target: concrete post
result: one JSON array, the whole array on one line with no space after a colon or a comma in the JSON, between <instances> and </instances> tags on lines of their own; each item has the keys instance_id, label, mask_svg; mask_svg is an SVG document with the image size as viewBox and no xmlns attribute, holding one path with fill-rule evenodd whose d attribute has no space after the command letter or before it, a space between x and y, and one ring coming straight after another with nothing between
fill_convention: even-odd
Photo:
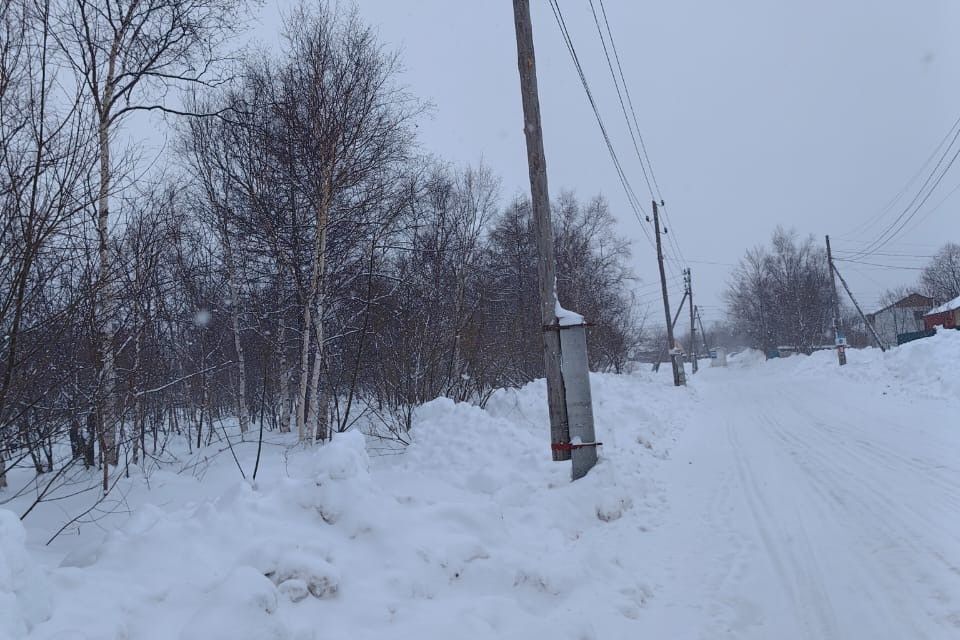
<instances>
[{"instance_id":1,"label":"concrete post","mask_svg":"<svg viewBox=\"0 0 960 640\"><path fill-rule=\"evenodd\" d=\"M560 326L561 362L568 422L571 441L572 479L576 480L586 475L597 462L597 451L589 376L585 324Z\"/></svg>"}]
</instances>

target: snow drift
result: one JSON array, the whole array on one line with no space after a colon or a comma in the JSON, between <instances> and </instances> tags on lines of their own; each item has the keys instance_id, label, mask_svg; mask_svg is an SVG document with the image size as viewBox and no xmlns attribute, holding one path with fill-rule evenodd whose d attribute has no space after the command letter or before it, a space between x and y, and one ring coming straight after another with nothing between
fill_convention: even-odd
<instances>
[{"instance_id":1,"label":"snow drift","mask_svg":"<svg viewBox=\"0 0 960 640\"><path fill-rule=\"evenodd\" d=\"M28 552L26 546L26 532L14 513L0 508L0 638L13 638L24 637L38 624L49 618L51 611L51 605L47 592L47 586L40 569Z\"/></svg>"}]
</instances>

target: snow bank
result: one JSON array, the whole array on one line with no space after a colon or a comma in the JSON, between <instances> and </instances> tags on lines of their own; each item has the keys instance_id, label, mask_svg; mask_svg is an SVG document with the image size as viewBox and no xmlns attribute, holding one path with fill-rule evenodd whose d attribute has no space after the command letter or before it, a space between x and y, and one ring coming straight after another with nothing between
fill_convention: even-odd
<instances>
[{"instance_id":1,"label":"snow bank","mask_svg":"<svg viewBox=\"0 0 960 640\"><path fill-rule=\"evenodd\" d=\"M736 368L750 368L758 366L765 362L766 358L762 351L750 348L728 356L728 366Z\"/></svg>"},{"instance_id":2,"label":"snow bank","mask_svg":"<svg viewBox=\"0 0 960 640\"><path fill-rule=\"evenodd\" d=\"M51 605L47 591L47 586L41 572L29 555L26 546L26 533L17 516L9 510L0 509L0 639L23 637L38 624L50 617Z\"/></svg>"},{"instance_id":3,"label":"snow bank","mask_svg":"<svg viewBox=\"0 0 960 640\"><path fill-rule=\"evenodd\" d=\"M859 382L884 393L922 396L955 400L960 399L960 377L956 374L960 363L960 330L939 330L934 336L910 342L881 352L879 348L847 349L847 366L839 368L835 350L818 351L808 356L802 354L770 360L754 371L761 375L783 375L789 377L831 377L841 381ZM749 362L755 360L747 356Z\"/></svg>"},{"instance_id":4,"label":"snow bank","mask_svg":"<svg viewBox=\"0 0 960 640\"><path fill-rule=\"evenodd\" d=\"M865 368L870 366L872 360L876 363L877 374L886 375L904 390L930 396L956 399L960 398L960 331L939 329L934 336L918 340L893 348L882 354L876 349L864 354Z\"/></svg>"},{"instance_id":5,"label":"snow bank","mask_svg":"<svg viewBox=\"0 0 960 640\"><path fill-rule=\"evenodd\" d=\"M670 435L685 421L676 396L696 391L672 389L667 378L639 375L594 377L595 415L604 446L599 465L584 479L571 485L569 465L550 461L544 381L494 394L486 409L440 398L416 410L411 444L403 454L370 458L360 433L337 434L332 443L313 449L269 449L255 487L236 479L221 496L176 509L142 504L129 521L95 545L78 547L50 572L50 592L56 607L10 630L16 637L236 639L381 638L591 638L632 637L636 618L653 589L645 583L645 556L633 552L645 532L663 517L662 489L650 480L650 467L669 455ZM186 494L173 504L183 505L193 496Z\"/></svg>"}]
</instances>

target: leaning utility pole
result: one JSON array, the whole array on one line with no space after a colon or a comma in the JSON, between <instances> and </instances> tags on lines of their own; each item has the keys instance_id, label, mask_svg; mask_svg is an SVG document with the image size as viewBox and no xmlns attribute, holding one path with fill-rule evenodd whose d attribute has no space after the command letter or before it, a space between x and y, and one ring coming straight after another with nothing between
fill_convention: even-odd
<instances>
[{"instance_id":1,"label":"leaning utility pole","mask_svg":"<svg viewBox=\"0 0 960 640\"><path fill-rule=\"evenodd\" d=\"M835 273L832 255L829 235L825 235L828 264L830 272L830 278L833 300L834 324L834 336L838 357L839 365L842 366L846 364L846 359L845 348L846 342L842 328L842 321L839 309L839 298L837 293Z\"/></svg>"},{"instance_id":2,"label":"leaning utility pole","mask_svg":"<svg viewBox=\"0 0 960 640\"><path fill-rule=\"evenodd\" d=\"M887 351L875 328L867 319L842 275L835 267L833 271L840 280L844 288L865 325L868 328L882 352Z\"/></svg>"},{"instance_id":3,"label":"leaning utility pole","mask_svg":"<svg viewBox=\"0 0 960 640\"><path fill-rule=\"evenodd\" d=\"M709 354L710 350L707 339L707 335L703 325L701 316L698 307L695 307L695 313L697 320L698 325L700 329L700 334L704 350L705 353Z\"/></svg>"},{"instance_id":4,"label":"leaning utility pole","mask_svg":"<svg viewBox=\"0 0 960 640\"><path fill-rule=\"evenodd\" d=\"M697 373L698 369L698 364L696 354L696 337L695 316L696 310L693 303L692 282L692 275L691 270L689 267L685 269L686 292L688 297L690 318L690 357L692 368L692 373Z\"/></svg>"},{"instance_id":5,"label":"leaning utility pole","mask_svg":"<svg viewBox=\"0 0 960 640\"><path fill-rule=\"evenodd\" d=\"M680 386L683 382L682 370L678 366L678 360L675 356L674 348L675 344L674 339L673 325L671 318L661 239L661 230L657 202L652 200L653 220L655 231L657 255L664 307L668 346L667 351L671 361L674 381L674 386Z\"/></svg>"},{"instance_id":6,"label":"leaning utility pole","mask_svg":"<svg viewBox=\"0 0 960 640\"><path fill-rule=\"evenodd\" d=\"M686 291L672 319L671 327L675 330L677 321L687 299ZM668 349L664 349L659 353L658 358L654 364L652 370L654 372L658 372L664 355L666 353L669 357Z\"/></svg>"},{"instance_id":7,"label":"leaning utility pole","mask_svg":"<svg viewBox=\"0 0 960 640\"><path fill-rule=\"evenodd\" d=\"M571 459L570 438L565 394L561 369L560 329L557 320L556 273L552 227L542 134L532 28L528 0L513 0L518 58L530 183L532 211L538 249L538 271L542 332L553 460L559 461Z\"/></svg>"}]
</instances>

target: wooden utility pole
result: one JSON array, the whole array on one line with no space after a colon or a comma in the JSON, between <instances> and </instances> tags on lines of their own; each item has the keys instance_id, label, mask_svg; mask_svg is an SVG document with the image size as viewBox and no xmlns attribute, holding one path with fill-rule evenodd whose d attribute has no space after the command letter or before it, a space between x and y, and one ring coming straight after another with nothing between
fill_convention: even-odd
<instances>
[{"instance_id":1,"label":"wooden utility pole","mask_svg":"<svg viewBox=\"0 0 960 640\"><path fill-rule=\"evenodd\" d=\"M660 222L657 202L653 200L652 205L655 231L657 255L664 308L667 333L667 352L671 362L675 387L682 384L681 373L678 368L677 358L674 357L674 338L673 325L671 318L662 247Z\"/></svg>"},{"instance_id":2,"label":"wooden utility pole","mask_svg":"<svg viewBox=\"0 0 960 640\"><path fill-rule=\"evenodd\" d=\"M839 366L846 365L845 340L842 329L842 321L839 309L839 298L837 293L835 273L832 255L829 235L825 235L828 264L830 272L830 280L832 289L833 301L834 323L834 337L837 351Z\"/></svg>"},{"instance_id":3,"label":"wooden utility pole","mask_svg":"<svg viewBox=\"0 0 960 640\"><path fill-rule=\"evenodd\" d=\"M559 461L571 459L569 428L561 368L560 335L557 319L556 273L552 227L541 123L533 39L529 5L529 0L513 0L518 58L530 183L532 211L538 249L538 273L541 310L541 319L553 460Z\"/></svg>"},{"instance_id":4,"label":"wooden utility pole","mask_svg":"<svg viewBox=\"0 0 960 640\"><path fill-rule=\"evenodd\" d=\"M692 373L697 373L698 369L698 364L696 354L696 336L695 315L696 311L693 303L692 284L692 276L691 269L688 267L685 271L686 286L689 305L690 321L690 357L692 369Z\"/></svg>"},{"instance_id":5,"label":"wooden utility pole","mask_svg":"<svg viewBox=\"0 0 960 640\"><path fill-rule=\"evenodd\" d=\"M701 316L699 312L699 308L695 306L695 313L700 331L700 334L704 350L705 353L710 354L710 349L707 340L707 335L703 325Z\"/></svg>"}]
</instances>

